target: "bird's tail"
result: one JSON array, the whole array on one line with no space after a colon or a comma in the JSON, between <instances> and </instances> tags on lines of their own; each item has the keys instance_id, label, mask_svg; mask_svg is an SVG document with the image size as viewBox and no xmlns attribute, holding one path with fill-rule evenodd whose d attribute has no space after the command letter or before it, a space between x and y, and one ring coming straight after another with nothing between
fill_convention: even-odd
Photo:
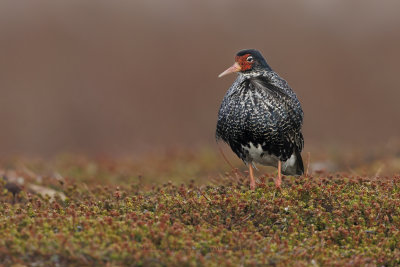
<instances>
[{"instance_id":1,"label":"bird's tail","mask_svg":"<svg viewBox=\"0 0 400 267\"><path fill-rule=\"evenodd\" d=\"M286 161L282 163L282 173L285 175L292 175L296 176L301 175L304 173L304 167L302 158L300 153L296 148L295 151L290 158Z\"/></svg>"}]
</instances>

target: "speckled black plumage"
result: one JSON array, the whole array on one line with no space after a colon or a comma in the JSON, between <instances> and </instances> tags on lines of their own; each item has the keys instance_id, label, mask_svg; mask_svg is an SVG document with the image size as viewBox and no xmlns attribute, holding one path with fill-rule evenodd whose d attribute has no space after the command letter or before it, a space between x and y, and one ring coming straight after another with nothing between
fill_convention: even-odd
<instances>
[{"instance_id":1,"label":"speckled black plumage","mask_svg":"<svg viewBox=\"0 0 400 267\"><path fill-rule=\"evenodd\" d=\"M276 166L275 161L280 160L284 163L294 155L294 161L290 163L293 167L283 165L282 172L288 175L301 175L305 171L300 153L304 143L301 131L303 119L303 112L299 101L296 95L284 79L283 79L269 67L262 55L257 50L242 50L236 56L251 54L256 62L251 70L239 72L237 78L225 95L219 111L216 133L217 140L221 139L231 146L232 150L247 164L258 163L266 165ZM250 152L250 147L256 148L261 151L260 157Z\"/></svg>"}]
</instances>

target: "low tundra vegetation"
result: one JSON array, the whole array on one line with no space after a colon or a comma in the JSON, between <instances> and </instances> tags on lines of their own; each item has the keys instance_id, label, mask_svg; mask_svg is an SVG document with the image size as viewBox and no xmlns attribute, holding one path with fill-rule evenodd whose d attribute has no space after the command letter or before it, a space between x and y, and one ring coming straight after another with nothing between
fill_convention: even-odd
<instances>
[{"instance_id":1,"label":"low tundra vegetation","mask_svg":"<svg viewBox=\"0 0 400 267\"><path fill-rule=\"evenodd\" d=\"M139 165L150 169L151 163L136 164L102 159L90 160L84 158L62 157L52 162L25 161L24 163L2 162L3 169L13 169L13 173L4 172L0 187L0 262L5 266L15 264L30 266L80 266L91 265L126 266L257 266L261 265L284 266L396 266L400 264L400 175L378 176L364 176L354 173L314 173L306 177L285 177L281 191L277 190L273 182L274 174L259 174L256 191L250 191L246 174L235 170L222 174L217 174L218 165L206 155L194 156L183 161L169 157L164 161L152 161L151 182L146 182L146 172L138 174ZM29 184L35 184L50 189L51 194L30 189ZM9 183L15 183L21 190L13 190Z\"/></svg>"}]
</instances>

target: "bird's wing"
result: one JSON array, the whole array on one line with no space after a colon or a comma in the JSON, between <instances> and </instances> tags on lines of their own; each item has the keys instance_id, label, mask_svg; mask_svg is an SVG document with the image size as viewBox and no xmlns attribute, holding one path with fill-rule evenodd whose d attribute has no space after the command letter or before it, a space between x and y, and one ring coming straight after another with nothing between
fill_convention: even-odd
<instances>
[{"instance_id":1,"label":"bird's wing","mask_svg":"<svg viewBox=\"0 0 400 267\"><path fill-rule=\"evenodd\" d=\"M284 119L288 121L284 128L280 133L281 139L286 140L286 142L291 143L298 152L302 151L304 144L304 140L302 135L301 130L303 119L303 112L301 108L300 104L295 94L290 87L286 81L275 74L271 80L267 77L263 76L256 77L249 79L250 86L258 89L265 90L276 99L279 99L279 103L284 106L288 113L288 117Z\"/></svg>"}]
</instances>

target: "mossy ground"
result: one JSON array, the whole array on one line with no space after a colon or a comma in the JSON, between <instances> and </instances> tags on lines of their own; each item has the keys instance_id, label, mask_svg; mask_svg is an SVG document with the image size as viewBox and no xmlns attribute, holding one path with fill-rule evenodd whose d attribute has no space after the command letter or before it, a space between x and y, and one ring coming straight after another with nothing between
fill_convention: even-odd
<instances>
[{"instance_id":1,"label":"mossy ground","mask_svg":"<svg viewBox=\"0 0 400 267\"><path fill-rule=\"evenodd\" d=\"M41 196L24 188L15 197L5 189L1 190L0 221L0 261L5 267L14 264L30 266L127 266L291 266L395 266L400 264L400 176L392 175L380 176L359 174L375 168L378 173L381 161L373 161L364 166L352 166L350 173L328 173L322 172L305 177L285 177L281 191L276 189L273 182L274 173L265 174L258 172L259 178L256 191L250 191L246 174L239 174L234 171L221 174L221 169L230 170L217 154L205 151L198 153L170 153L163 156L130 160L90 159L74 156L62 156L52 160L3 160L1 169L11 169L27 183L36 183L63 193L67 198ZM396 156L392 156L392 163L387 163L384 172L395 173L398 169Z\"/></svg>"}]
</instances>

